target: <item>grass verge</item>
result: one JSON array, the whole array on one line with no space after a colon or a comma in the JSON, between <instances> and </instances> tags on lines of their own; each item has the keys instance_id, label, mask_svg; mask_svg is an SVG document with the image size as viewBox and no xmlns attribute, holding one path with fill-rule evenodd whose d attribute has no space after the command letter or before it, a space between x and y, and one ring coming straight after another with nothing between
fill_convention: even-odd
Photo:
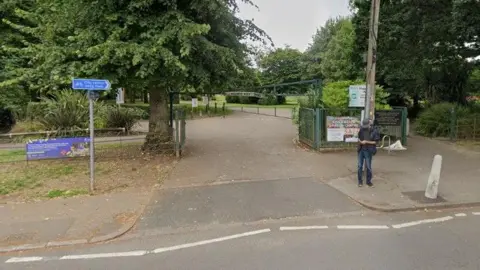
<instances>
[{"instance_id":1,"label":"grass verge","mask_svg":"<svg viewBox=\"0 0 480 270\"><path fill-rule=\"evenodd\" d=\"M56 160L48 160L13 162L4 162L0 164L0 203L10 201L23 201L33 199L43 199L59 197L68 197L86 194L89 186L89 163L88 158L80 158ZM95 178L95 194L107 193L128 188L152 188L153 185L161 183L172 169L175 158L169 153L161 153L154 155L142 152L141 147L142 142L131 143L99 145L96 149ZM4 156L20 157L24 160L24 156L18 155L19 150L3 151Z\"/></svg>"}]
</instances>

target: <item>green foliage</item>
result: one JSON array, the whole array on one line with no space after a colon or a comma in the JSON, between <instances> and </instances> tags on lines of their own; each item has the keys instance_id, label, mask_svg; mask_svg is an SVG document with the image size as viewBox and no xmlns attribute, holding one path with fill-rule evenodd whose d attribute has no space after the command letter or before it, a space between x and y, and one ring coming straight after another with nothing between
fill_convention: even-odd
<instances>
[{"instance_id":1,"label":"green foliage","mask_svg":"<svg viewBox=\"0 0 480 270\"><path fill-rule=\"evenodd\" d=\"M150 115L150 108L148 104L140 103L136 104L125 104L121 105L122 107L135 109L136 110L141 111L141 119L146 120L148 120Z\"/></svg>"},{"instance_id":2,"label":"green foliage","mask_svg":"<svg viewBox=\"0 0 480 270\"><path fill-rule=\"evenodd\" d=\"M48 103L42 102L31 102L29 103L28 103L26 111L26 120L29 121L33 121L39 118L47 113L47 109Z\"/></svg>"},{"instance_id":3,"label":"green foliage","mask_svg":"<svg viewBox=\"0 0 480 270\"><path fill-rule=\"evenodd\" d=\"M326 23L318 29L313 37L313 41L309 46L306 51L304 60L306 64L306 73L304 77L306 79L318 78L319 79L325 79L324 75L322 71L323 54L327 51L327 46L334 36L340 27L342 22L345 18L340 17L328 19Z\"/></svg>"},{"instance_id":4,"label":"green foliage","mask_svg":"<svg viewBox=\"0 0 480 270\"><path fill-rule=\"evenodd\" d=\"M338 28L333 36L332 36L324 50L320 53L321 57L321 62L320 66L322 74L326 81L335 81L353 79L357 79L361 74L360 69L353 64L352 60L354 48L355 34L352 23L349 18L345 18L338 21Z\"/></svg>"},{"instance_id":5,"label":"green foliage","mask_svg":"<svg viewBox=\"0 0 480 270\"><path fill-rule=\"evenodd\" d=\"M464 122L475 117L480 117L474 113L480 113L480 108L462 106L451 103L438 103L424 110L419 116L415 123L415 130L419 135L431 137L449 137L452 131L451 129L452 125L452 120L456 120L460 122ZM456 128L455 124L454 128Z\"/></svg>"},{"instance_id":6,"label":"green foliage","mask_svg":"<svg viewBox=\"0 0 480 270\"><path fill-rule=\"evenodd\" d=\"M478 1L465 0L409 1L384 1L381 5L381 16L378 34L377 69L377 80L398 99L405 99L408 95L417 99L426 99L432 104L444 101L465 104L466 84L473 62L468 62L468 58L480 55L478 39L478 16L470 12L479 9ZM352 7L355 11L353 22L356 36L355 47L353 58L359 67L364 66L362 55L367 51L371 1L352 0Z\"/></svg>"},{"instance_id":7,"label":"green foliage","mask_svg":"<svg viewBox=\"0 0 480 270\"><path fill-rule=\"evenodd\" d=\"M68 90L60 91L54 93L53 97L49 98L43 98L42 102L45 102L45 114L37 116L40 123L48 130L59 130L82 129L88 128L89 118L89 112L88 108L89 104L88 99L84 93L78 91Z\"/></svg>"},{"instance_id":8,"label":"green foliage","mask_svg":"<svg viewBox=\"0 0 480 270\"><path fill-rule=\"evenodd\" d=\"M323 101L326 107L331 108L347 108L349 102L348 89L350 85L365 85L365 82L359 81L339 81L337 82L327 83L323 89ZM375 98L376 102L375 107L377 109L390 109L387 103L387 99L389 95L383 88L377 85L376 87Z\"/></svg>"},{"instance_id":9,"label":"green foliage","mask_svg":"<svg viewBox=\"0 0 480 270\"><path fill-rule=\"evenodd\" d=\"M248 66L248 49L243 40L264 41L269 37L251 21L243 20L237 17L238 11L237 1L232 0L222 1L209 0L203 1L118 1L110 0L95 2L81 0L51 1L28 1L31 5L14 5L3 22L2 27L13 29L24 39L20 42L8 44L9 58L8 72L0 72L6 79L0 78L0 88L26 85L30 89L44 92L55 91L69 85L72 77L97 77L110 79L114 88L121 86L136 92L148 89L156 115L152 115L150 125L152 137L157 135L168 140L169 129L167 123L168 107L165 101L169 90L191 87L199 91L207 89L214 91L224 89L233 88L241 76L251 77L252 70ZM54 127L64 125L59 122L49 118L50 126ZM78 118L76 125L83 126Z\"/></svg>"},{"instance_id":10,"label":"green foliage","mask_svg":"<svg viewBox=\"0 0 480 270\"><path fill-rule=\"evenodd\" d=\"M240 96L239 99L239 103L242 104L257 104L259 100L259 99L260 98L256 97Z\"/></svg>"},{"instance_id":11,"label":"green foliage","mask_svg":"<svg viewBox=\"0 0 480 270\"><path fill-rule=\"evenodd\" d=\"M106 128L124 128L127 132L131 130L138 121L144 117L145 112L141 109L135 108L115 107L117 108L109 108L109 109L106 115Z\"/></svg>"},{"instance_id":12,"label":"green foliage","mask_svg":"<svg viewBox=\"0 0 480 270\"><path fill-rule=\"evenodd\" d=\"M240 100L238 96L226 96L226 98L225 99L227 103L240 103Z\"/></svg>"},{"instance_id":13,"label":"green foliage","mask_svg":"<svg viewBox=\"0 0 480 270\"><path fill-rule=\"evenodd\" d=\"M262 79L263 85L268 85L301 81L304 73L303 54L298 50L287 47L285 48L279 48L265 55L260 61L260 67L262 70ZM296 85L292 86L279 87L275 89L277 93L287 93L291 92L296 93L305 93L307 90L306 85Z\"/></svg>"},{"instance_id":14,"label":"green foliage","mask_svg":"<svg viewBox=\"0 0 480 270\"><path fill-rule=\"evenodd\" d=\"M277 97L275 95L269 94L258 100L258 104L263 105L277 105Z\"/></svg>"}]
</instances>

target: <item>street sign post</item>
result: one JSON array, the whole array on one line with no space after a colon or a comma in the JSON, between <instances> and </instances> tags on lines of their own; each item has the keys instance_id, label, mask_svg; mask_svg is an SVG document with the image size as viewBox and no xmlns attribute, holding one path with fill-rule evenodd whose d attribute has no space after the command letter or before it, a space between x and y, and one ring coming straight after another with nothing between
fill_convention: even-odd
<instances>
[{"instance_id":1,"label":"street sign post","mask_svg":"<svg viewBox=\"0 0 480 270\"><path fill-rule=\"evenodd\" d=\"M112 84L107 80L91 79L72 79L72 89L77 90L88 90L89 106L89 120L90 142L90 146L89 150L90 158L90 184L89 188L90 192L94 192L94 174L95 170L94 161L94 100L98 99L99 95L98 91L102 91L109 90Z\"/></svg>"},{"instance_id":2,"label":"street sign post","mask_svg":"<svg viewBox=\"0 0 480 270\"><path fill-rule=\"evenodd\" d=\"M111 84L108 80L92 79L73 79L72 82L72 89L77 90L81 90L100 91L109 90L111 86Z\"/></svg>"}]
</instances>

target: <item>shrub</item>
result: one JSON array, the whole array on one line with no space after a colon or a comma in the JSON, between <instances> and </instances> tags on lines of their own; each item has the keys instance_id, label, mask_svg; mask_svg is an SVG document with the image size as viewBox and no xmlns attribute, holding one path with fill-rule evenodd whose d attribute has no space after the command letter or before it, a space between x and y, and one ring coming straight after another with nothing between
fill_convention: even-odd
<instances>
[{"instance_id":1,"label":"shrub","mask_svg":"<svg viewBox=\"0 0 480 270\"><path fill-rule=\"evenodd\" d=\"M43 102L31 102L29 103L28 103L26 111L26 120L33 121L45 115L47 111L47 103Z\"/></svg>"},{"instance_id":2,"label":"shrub","mask_svg":"<svg viewBox=\"0 0 480 270\"><path fill-rule=\"evenodd\" d=\"M17 122L11 131L13 133L36 132L39 131L43 131L46 129L45 128L41 123L34 121L25 121L23 122Z\"/></svg>"},{"instance_id":3,"label":"shrub","mask_svg":"<svg viewBox=\"0 0 480 270\"><path fill-rule=\"evenodd\" d=\"M226 96L226 98L225 99L227 103L240 103L240 100L238 96Z\"/></svg>"},{"instance_id":4,"label":"shrub","mask_svg":"<svg viewBox=\"0 0 480 270\"><path fill-rule=\"evenodd\" d=\"M439 103L425 109L419 116L416 121L415 130L419 135L431 137L450 137L452 117L453 117L452 110L455 110L455 118L460 122L467 123L475 117L479 116L474 114L480 112L480 110L473 106L467 107L449 103Z\"/></svg>"},{"instance_id":5,"label":"shrub","mask_svg":"<svg viewBox=\"0 0 480 270\"><path fill-rule=\"evenodd\" d=\"M277 105L281 105L286 104L286 97L284 96L276 96L276 103Z\"/></svg>"},{"instance_id":6,"label":"shrub","mask_svg":"<svg viewBox=\"0 0 480 270\"><path fill-rule=\"evenodd\" d=\"M42 100L45 104L46 113L41 116L39 114L39 122L48 130L84 129L88 127L89 120L88 99L84 93L78 91L68 90L63 90L54 93L52 98L43 98Z\"/></svg>"},{"instance_id":7,"label":"shrub","mask_svg":"<svg viewBox=\"0 0 480 270\"><path fill-rule=\"evenodd\" d=\"M117 108L110 108L106 116L106 126L109 128L125 128L126 131L130 131L138 121L143 117L144 111L136 108L115 107Z\"/></svg>"},{"instance_id":8,"label":"shrub","mask_svg":"<svg viewBox=\"0 0 480 270\"><path fill-rule=\"evenodd\" d=\"M242 96L240 97L239 98L239 103L242 104L258 104L259 98L257 97Z\"/></svg>"},{"instance_id":9,"label":"shrub","mask_svg":"<svg viewBox=\"0 0 480 270\"><path fill-rule=\"evenodd\" d=\"M275 105L277 104L277 100L276 96L272 95L265 95L264 97L259 99L258 102L258 104L263 105Z\"/></svg>"},{"instance_id":10,"label":"shrub","mask_svg":"<svg viewBox=\"0 0 480 270\"><path fill-rule=\"evenodd\" d=\"M366 82L358 81L339 81L337 82L327 83L323 89L322 95L325 106L331 108L348 108L349 97L348 94L348 89L350 85L364 85ZM390 109L390 107L387 103L387 99L389 95L383 88L377 85L375 93L375 108L379 110L384 109Z\"/></svg>"},{"instance_id":11,"label":"shrub","mask_svg":"<svg viewBox=\"0 0 480 270\"><path fill-rule=\"evenodd\" d=\"M127 108L131 108L142 111L141 115L141 119L144 120L148 120L150 115L150 108L149 104L124 104L121 106Z\"/></svg>"}]
</instances>

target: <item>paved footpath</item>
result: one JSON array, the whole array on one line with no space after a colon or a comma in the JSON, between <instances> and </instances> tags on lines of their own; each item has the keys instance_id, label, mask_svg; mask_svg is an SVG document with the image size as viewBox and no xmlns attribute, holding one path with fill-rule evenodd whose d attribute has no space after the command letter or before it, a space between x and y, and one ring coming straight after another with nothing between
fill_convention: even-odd
<instances>
[{"instance_id":1,"label":"paved footpath","mask_svg":"<svg viewBox=\"0 0 480 270\"><path fill-rule=\"evenodd\" d=\"M363 210L360 206L322 181L329 179L347 176L351 174L345 162L356 163L355 156L335 153L324 155L302 149L296 146L293 141L296 136L296 128L289 119L276 117L236 112L225 118L214 118L189 121L187 125L187 143L185 155L176 166L168 180L164 182L163 188L156 193L137 227L138 230L156 230L165 231L188 227L206 227L216 225L300 216L319 215L330 213L353 212Z\"/></svg>"},{"instance_id":2,"label":"paved footpath","mask_svg":"<svg viewBox=\"0 0 480 270\"><path fill-rule=\"evenodd\" d=\"M415 136L408 139L407 151L393 152L389 156L385 150L380 150L373 162L375 189L355 187L356 175L353 174L349 177L332 178L328 183L365 206L378 210L389 211L396 211L439 207L466 206L480 205L480 165L480 153L462 148L449 143ZM439 198L435 200L429 200L424 197L425 190L433 159L436 154L442 155L443 159L441 176L439 186ZM349 162L350 170L354 171L357 167Z\"/></svg>"},{"instance_id":3,"label":"paved footpath","mask_svg":"<svg viewBox=\"0 0 480 270\"><path fill-rule=\"evenodd\" d=\"M76 197L64 199L60 198L32 203L13 203L0 205L0 253L9 251L35 249L47 247L52 247L101 242L115 238L125 233L132 228L150 198L151 192L130 190L124 192L106 195Z\"/></svg>"}]
</instances>

